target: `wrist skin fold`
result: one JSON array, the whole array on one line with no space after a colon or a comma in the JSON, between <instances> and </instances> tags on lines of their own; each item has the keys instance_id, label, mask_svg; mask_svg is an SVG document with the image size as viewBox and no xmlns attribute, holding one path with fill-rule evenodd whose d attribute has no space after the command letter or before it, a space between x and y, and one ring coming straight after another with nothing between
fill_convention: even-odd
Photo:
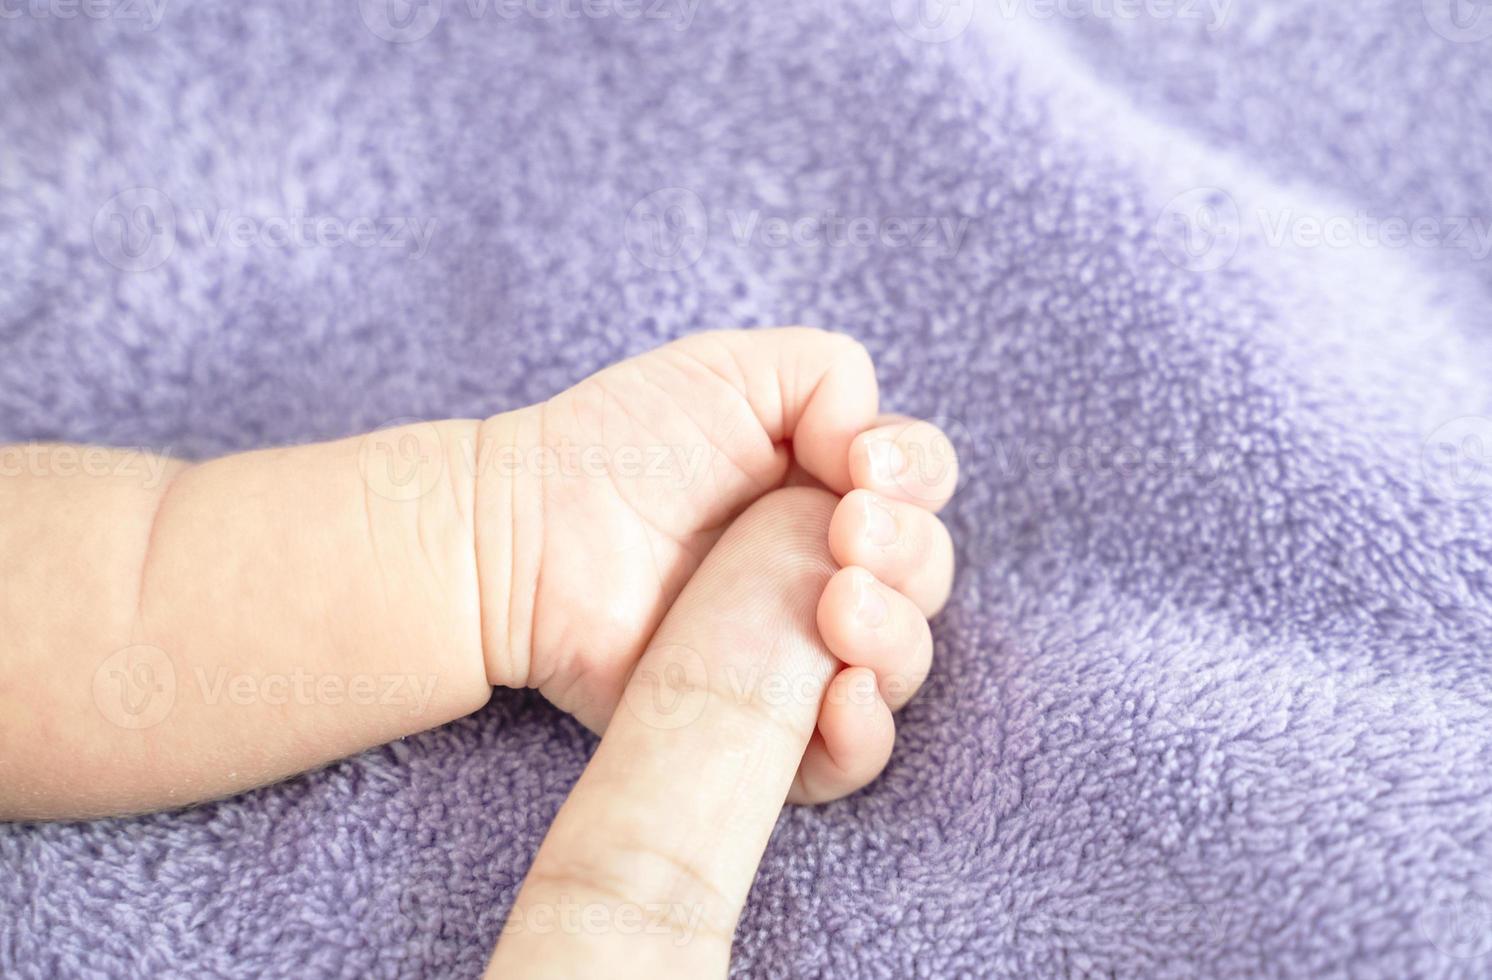
<instances>
[{"instance_id":1,"label":"wrist skin fold","mask_svg":"<svg viewBox=\"0 0 1492 980\"><path fill-rule=\"evenodd\" d=\"M479 424L476 444L469 456L474 465L474 537L481 623L480 632L484 668L490 686L517 688L536 686L544 679L535 672L533 624L541 572L542 547L545 519L542 475L534 464L535 449L543 443L543 408L541 404L494 416Z\"/></svg>"}]
</instances>

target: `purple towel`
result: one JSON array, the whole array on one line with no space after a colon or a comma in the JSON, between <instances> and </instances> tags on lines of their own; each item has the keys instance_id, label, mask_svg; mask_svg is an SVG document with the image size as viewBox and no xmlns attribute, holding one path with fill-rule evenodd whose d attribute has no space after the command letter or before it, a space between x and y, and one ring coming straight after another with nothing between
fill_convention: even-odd
<instances>
[{"instance_id":1,"label":"purple towel","mask_svg":"<svg viewBox=\"0 0 1492 980\"><path fill-rule=\"evenodd\" d=\"M877 355L887 407L943 420L964 454L966 479L948 514L961 564L928 689L901 714L898 748L885 776L851 800L783 814L739 930L734 969L741 976L1486 976L1492 967L1492 347L1489 336L1492 8L1461 0L1342 4L1216 0L924 0L905 4L648 0L365 0L361 3L13 0L0 14L0 438L89 440L195 457L360 432L398 418L478 417L544 398L614 360L699 328L808 322L857 334ZM181 812L87 824L0 827L0 974L8 976L474 976L484 963L531 856L595 741L535 696L501 690L478 715L277 786Z\"/></svg>"}]
</instances>

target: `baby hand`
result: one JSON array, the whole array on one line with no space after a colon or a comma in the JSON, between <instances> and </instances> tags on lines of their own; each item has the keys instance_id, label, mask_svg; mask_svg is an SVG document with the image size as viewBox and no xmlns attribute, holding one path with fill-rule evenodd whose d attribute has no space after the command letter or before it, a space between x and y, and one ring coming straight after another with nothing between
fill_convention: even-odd
<instances>
[{"instance_id":1,"label":"baby hand","mask_svg":"<svg viewBox=\"0 0 1492 980\"><path fill-rule=\"evenodd\" d=\"M941 609L948 596L955 565L951 537L937 514L956 484L956 463L943 435L928 424L895 418L857 436L850 452L850 471L855 489L836 504L828 532L829 551L840 568L828 582L817 607L817 627L825 645L844 665L828 687L816 728L788 797L790 802L815 804L847 795L874 780L888 761L894 739L892 712L900 709L919 689L930 670L933 645L928 619ZM920 466L914 461L941 447L937 468Z\"/></svg>"},{"instance_id":2,"label":"baby hand","mask_svg":"<svg viewBox=\"0 0 1492 980\"><path fill-rule=\"evenodd\" d=\"M636 662L670 606L726 528L751 502L784 485L810 483L848 497L834 533L836 559L863 570L846 572L826 593L822 621L846 663L864 666L881 678L888 703L897 708L925 674L930 648L924 616L942 603L950 577L951 549L932 511L946 499L955 479L951 468L917 468L947 440L932 426L877 418L878 391L872 362L864 347L845 336L806 328L698 333L608 368L544 403L490 419L480 428L475 511L484 659L491 684L533 687L595 731L604 731ZM834 771L848 761L840 741L850 717L826 704L825 743L811 751L805 799L821 798L847 784ZM850 615L862 595L871 615L884 600L884 620L878 627ZM891 523L870 523L869 501L879 501ZM870 574L886 584L871 588Z\"/></svg>"}]
</instances>

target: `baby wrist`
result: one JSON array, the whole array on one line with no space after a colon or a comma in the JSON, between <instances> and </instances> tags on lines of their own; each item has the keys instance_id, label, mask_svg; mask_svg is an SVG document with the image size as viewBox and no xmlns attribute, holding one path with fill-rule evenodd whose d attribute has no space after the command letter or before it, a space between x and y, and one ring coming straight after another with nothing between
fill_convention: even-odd
<instances>
[{"instance_id":1,"label":"baby wrist","mask_svg":"<svg viewBox=\"0 0 1492 980\"><path fill-rule=\"evenodd\" d=\"M478 426L475 446L469 455L475 479L474 498L474 531L483 659L489 684L520 689L537 683L533 666L533 625L542 554L544 516L542 479L528 462L542 442L542 406L532 406L487 418Z\"/></svg>"}]
</instances>

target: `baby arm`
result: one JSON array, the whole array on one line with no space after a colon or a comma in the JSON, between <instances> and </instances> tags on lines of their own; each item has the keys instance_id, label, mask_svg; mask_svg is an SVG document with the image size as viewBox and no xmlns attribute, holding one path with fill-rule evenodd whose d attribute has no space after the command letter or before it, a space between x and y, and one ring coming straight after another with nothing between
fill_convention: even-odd
<instances>
[{"instance_id":1,"label":"baby arm","mask_svg":"<svg viewBox=\"0 0 1492 980\"><path fill-rule=\"evenodd\" d=\"M0 817L45 819L143 810L231 794L462 716L483 705L491 693L482 653L473 525L475 482L456 453L476 445L477 421L454 421L388 430L360 439L240 454L196 465L170 461L147 479L137 467L102 465L105 450L87 449L96 465L79 472L77 446L28 446L26 474L0 478L0 691ZM414 450L422 492L412 497L390 472Z\"/></svg>"},{"instance_id":2,"label":"baby arm","mask_svg":"<svg viewBox=\"0 0 1492 980\"><path fill-rule=\"evenodd\" d=\"M173 806L231 794L460 717L485 704L492 685L532 687L597 731L604 729L632 667L675 597L730 521L761 495L786 483L815 482L836 493L872 494L905 514L894 542L840 553L934 611L946 594L952 559L922 568L905 545L934 537L947 555L946 532L931 513L950 494L957 467L905 468L907 461L936 458L947 439L930 425L877 416L874 369L864 348L840 334L789 328L697 334L610 367L545 403L487 419L422 423L333 443L242 454L196 465L172 462L155 478L86 475L115 467L75 468L79 447L26 447L29 474L0 477L0 819L79 817ZM817 739L808 752L794 799L822 800L852 789ZM921 616L898 617L895 602L883 641L863 646L872 661L910 645L924 665L931 648ZM911 693L900 683L886 690L894 709ZM830 540L857 540L851 516ZM584 466L551 470L578 449ZM861 646L842 625L844 646Z\"/></svg>"}]
</instances>

